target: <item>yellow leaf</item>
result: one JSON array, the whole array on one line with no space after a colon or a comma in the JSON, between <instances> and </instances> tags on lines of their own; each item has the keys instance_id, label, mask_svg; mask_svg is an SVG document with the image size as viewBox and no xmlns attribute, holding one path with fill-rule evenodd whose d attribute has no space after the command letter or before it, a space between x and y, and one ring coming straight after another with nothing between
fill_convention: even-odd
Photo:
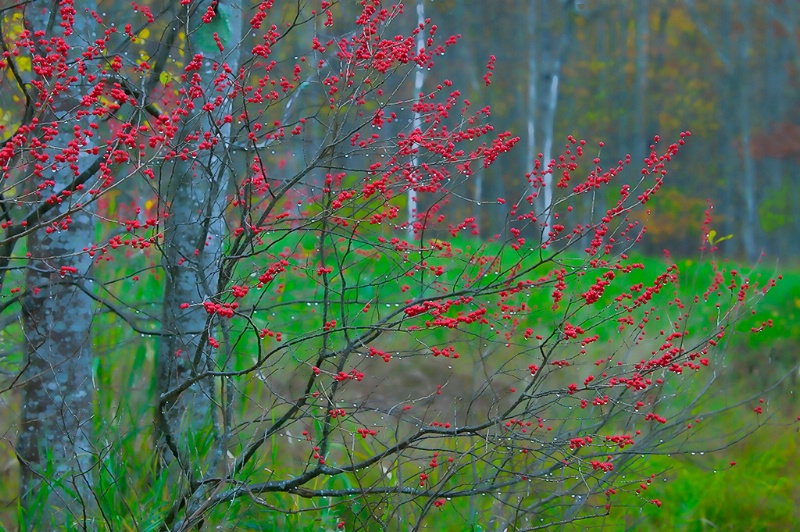
<instances>
[{"instance_id":1,"label":"yellow leaf","mask_svg":"<svg viewBox=\"0 0 800 532\"><path fill-rule=\"evenodd\" d=\"M18 67L21 72L27 72L31 71L31 61L29 57L24 56L16 58L16 63Z\"/></svg>"},{"instance_id":2,"label":"yellow leaf","mask_svg":"<svg viewBox=\"0 0 800 532\"><path fill-rule=\"evenodd\" d=\"M172 81L172 77L171 74L165 71L161 71L159 78L162 85L166 85Z\"/></svg>"},{"instance_id":3,"label":"yellow leaf","mask_svg":"<svg viewBox=\"0 0 800 532\"><path fill-rule=\"evenodd\" d=\"M15 42L20 36L25 29L22 13L14 13L9 20L6 16L2 20L6 34L5 36L7 40L6 42Z\"/></svg>"},{"instance_id":4,"label":"yellow leaf","mask_svg":"<svg viewBox=\"0 0 800 532\"><path fill-rule=\"evenodd\" d=\"M8 111L0 108L0 132L4 132L9 129L14 130L19 127L19 122L14 120L16 118Z\"/></svg>"},{"instance_id":5,"label":"yellow leaf","mask_svg":"<svg viewBox=\"0 0 800 532\"><path fill-rule=\"evenodd\" d=\"M708 233L707 238L709 243L713 244L714 242L714 238L716 235L717 234L715 230L710 230Z\"/></svg>"},{"instance_id":6,"label":"yellow leaf","mask_svg":"<svg viewBox=\"0 0 800 532\"><path fill-rule=\"evenodd\" d=\"M178 40L182 44L178 46L178 52L181 57L185 56L184 47L184 45L186 41L186 36L185 32L181 31L180 31L178 35Z\"/></svg>"},{"instance_id":7,"label":"yellow leaf","mask_svg":"<svg viewBox=\"0 0 800 532\"><path fill-rule=\"evenodd\" d=\"M150 35L150 31L148 28L144 28L139 32L138 36L143 39L147 39Z\"/></svg>"}]
</instances>

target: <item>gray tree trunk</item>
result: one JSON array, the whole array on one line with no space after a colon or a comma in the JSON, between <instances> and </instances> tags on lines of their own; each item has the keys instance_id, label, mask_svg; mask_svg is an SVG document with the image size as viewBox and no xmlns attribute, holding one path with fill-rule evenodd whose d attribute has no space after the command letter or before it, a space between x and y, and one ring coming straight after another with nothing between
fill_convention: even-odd
<instances>
[{"instance_id":1,"label":"gray tree trunk","mask_svg":"<svg viewBox=\"0 0 800 532\"><path fill-rule=\"evenodd\" d=\"M537 123L537 103L538 99L537 88L538 80L537 57L537 50L533 43L535 43L537 38L537 2L529 2L527 12L527 35L526 42L531 43L528 47L528 70L527 105L527 129L526 172L532 172L534 167L537 156L537 139L536 135Z\"/></svg>"},{"instance_id":2,"label":"gray tree trunk","mask_svg":"<svg viewBox=\"0 0 800 532\"><path fill-rule=\"evenodd\" d=\"M474 165L471 179L473 184L471 201L464 202L469 216L473 217L482 235L493 235L503 231L503 223L504 217L488 215L483 212L487 209L481 204L494 193L496 197L505 197L503 179L496 179L485 183L486 169L481 165ZM481 43L480 53L475 50L471 39L461 39L454 52L456 57L454 61L460 67L452 73L454 85L460 88L465 99L474 100L481 97L483 82L477 68L477 62L486 60L488 56L485 52L484 46L488 44L491 49L498 47L493 39L490 43ZM464 33L472 32L471 23L474 19L471 7L462 2L454 5L452 10L448 12L453 19L453 27L462 29ZM452 198L451 205L457 203L457 198Z\"/></svg>"},{"instance_id":3,"label":"gray tree trunk","mask_svg":"<svg viewBox=\"0 0 800 532\"><path fill-rule=\"evenodd\" d=\"M538 149L543 155L542 165L539 174L546 169L551 160L554 140L554 128L561 71L572 37L574 26L571 12L574 8L572 0L564 0L557 10L547 2L544 6L532 1L528 7L528 32L533 41L529 43L529 84L536 85L528 89L528 141L529 157L536 157ZM546 241L552 214L553 192L552 173L547 173L543 178L544 183L539 190L539 212L543 214L540 220ZM533 167L532 160L529 160L531 171Z\"/></svg>"},{"instance_id":4,"label":"gray tree trunk","mask_svg":"<svg viewBox=\"0 0 800 532\"><path fill-rule=\"evenodd\" d=\"M752 121L750 95L752 82L748 65L752 42L751 26L749 22L753 4L749 1L735 2L727 0L718 11L721 25L719 38L714 35L699 13L694 0L684 0L703 35L713 48L725 70L726 88L732 96L728 101L735 105L736 133L729 136L731 156L723 164L730 169L730 160L736 160L735 153L740 150L741 168L731 168L731 172L725 174L733 176L734 182L725 187L725 203L723 209L729 219L739 221L731 232L736 235L741 234L742 247L746 257L752 261L758 259L759 249L757 242L758 228L756 186L756 165L751 149ZM737 213L733 196L734 190L738 192L744 205L744 213ZM734 39L732 30L735 22L744 29ZM738 20L734 20L735 7L739 9Z\"/></svg>"},{"instance_id":5,"label":"gray tree trunk","mask_svg":"<svg viewBox=\"0 0 800 532\"><path fill-rule=\"evenodd\" d=\"M167 277L162 319L162 340L157 361L157 389L160 397L156 415L159 453L167 464L173 462L177 455L181 468L190 477L199 473L194 455L199 450L193 447L194 437L215 434L216 418L214 380L209 377L201 378L180 392L177 388L214 367L214 351L207 340L213 335L213 323L202 304L217 295L226 226L223 214L230 177L230 126L221 119L232 111L231 99L225 97L230 87L218 92L213 80L220 73L211 69L215 63L227 63L234 73L238 72L242 25L241 12L229 3L219 2L213 24L201 25L200 18L211 2L205 0L195 11L196 15L189 21L188 58L200 53L204 56L201 72L204 101L211 101L219 94L223 95L223 103L210 112L196 111L186 118L180 139L195 131L218 128L218 145L206 150L198 150L198 157L163 167L161 175L161 200L169 209L169 216L165 222L162 263ZM212 37L214 31L218 34L224 46L224 52L218 49Z\"/></svg>"},{"instance_id":6,"label":"gray tree trunk","mask_svg":"<svg viewBox=\"0 0 800 532\"><path fill-rule=\"evenodd\" d=\"M752 33L749 18L752 10L750 2L740 2L739 22L743 29L737 43L737 60L736 67L739 73L737 77L739 82L738 93L738 117L743 166L742 171L742 194L745 206L744 218L741 228L745 255L750 262L757 260L761 247L757 244L758 223L755 161L752 152L751 139L752 127L751 104L751 96L752 82L747 74L751 72L749 65L749 56L751 52L751 45Z\"/></svg>"},{"instance_id":7,"label":"gray tree trunk","mask_svg":"<svg viewBox=\"0 0 800 532\"><path fill-rule=\"evenodd\" d=\"M41 227L27 235L27 250L30 255L26 273L27 294L23 307L23 323L27 361L23 374L22 415L17 451L21 466L21 499L26 528L44 530L69 527L95 528L89 517L93 503L92 467L95 461L92 440L92 417L94 390L92 375L92 338L93 301L80 287L92 263L91 257L80 252L94 240L95 234L92 205L87 194L74 194L48 212L40 222ZM60 137L73 135L73 126L80 126L81 131L73 137L82 145L75 162L77 170L64 163L46 177L56 183L46 194L58 193L72 184L94 157L85 152L93 146L93 140L82 133L88 129L88 119L77 119L78 102L81 96L89 91L83 78L78 75L76 64L72 64L68 72L80 77L54 98L48 107L40 108L39 120L59 122L64 131L45 151L50 157L61 152L67 141ZM83 2L75 16L71 34L66 36L60 20L50 21L50 12L58 12L58 1L48 2L48 10L39 2L25 7L25 22L33 29L46 29L47 37L63 38L70 47L79 51L95 39L96 24L87 11L94 8L91 2ZM54 223L59 228L46 234L43 227ZM35 190L37 182L31 181L26 185ZM71 61L64 56L59 60L68 65ZM76 52L66 52L75 58Z\"/></svg>"},{"instance_id":8,"label":"gray tree trunk","mask_svg":"<svg viewBox=\"0 0 800 532\"><path fill-rule=\"evenodd\" d=\"M646 100L648 73L649 12L647 0L637 0L635 8L636 26L635 34L636 38L636 84L634 92L634 124L635 144L632 153L635 165L634 170L638 170L643 161L648 154L646 149L653 139L646 137L647 109Z\"/></svg>"}]
</instances>

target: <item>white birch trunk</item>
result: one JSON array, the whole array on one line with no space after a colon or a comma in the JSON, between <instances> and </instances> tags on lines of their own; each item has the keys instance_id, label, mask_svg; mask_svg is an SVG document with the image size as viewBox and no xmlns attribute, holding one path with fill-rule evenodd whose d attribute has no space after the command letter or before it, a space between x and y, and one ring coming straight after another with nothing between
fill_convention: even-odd
<instances>
[{"instance_id":1,"label":"white birch trunk","mask_svg":"<svg viewBox=\"0 0 800 532\"><path fill-rule=\"evenodd\" d=\"M556 21L550 5L540 6L535 2L530 2L528 10L528 31L531 38L528 64L529 70L528 105L528 129L529 171L533 170L537 149L537 141L541 142L542 166L539 171L542 182L537 191L538 197L537 207L541 232L545 241L551 224L553 199L553 185L552 174L546 171L552 157L555 130L554 132L561 69L567 52L572 33L573 25L569 11L573 6L569 0L560 5L561 25L556 33ZM537 10L541 6L542 18L537 17Z\"/></svg>"},{"instance_id":2,"label":"white birch trunk","mask_svg":"<svg viewBox=\"0 0 800 532\"><path fill-rule=\"evenodd\" d=\"M407 205L408 237L409 241L414 240L414 222L417 217L417 201L416 192L413 188L409 188L407 195ZM414 84L414 99L418 98L420 93L423 89L425 77L425 72L423 67L419 66L415 69ZM425 24L424 0L417 0L416 9L418 27ZM415 112L413 117L412 130L416 130L422 127L422 120L419 112ZM416 37L416 43L417 51L425 47L424 31L420 31ZM417 170L419 157L415 155L412 159L412 167ZM415 143L414 148L419 148Z\"/></svg>"}]
</instances>

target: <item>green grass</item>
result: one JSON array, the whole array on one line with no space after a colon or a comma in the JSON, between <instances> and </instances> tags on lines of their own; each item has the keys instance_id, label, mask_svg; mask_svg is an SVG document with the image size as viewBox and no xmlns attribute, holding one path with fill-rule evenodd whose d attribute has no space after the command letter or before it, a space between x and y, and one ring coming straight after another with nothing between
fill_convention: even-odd
<instances>
[{"instance_id":1,"label":"green grass","mask_svg":"<svg viewBox=\"0 0 800 532\"><path fill-rule=\"evenodd\" d=\"M693 530L730 529L790 528L798 524L797 499L788 473L796 468L797 429L787 429L778 437L767 426L745 442L712 455L696 456L652 457L646 468L664 472L643 496L622 492L607 517L575 526L602 526L613 531L638 524L645 528ZM102 443L97 481L100 504L114 530L155 530L179 494L163 478L157 482L152 446L153 366L158 347L157 338L133 332L117 316L101 310L96 317L97 434ZM738 334L724 348L731 375L723 383L732 396L751 391L755 378L762 388L790 364L800 333L800 270L783 271L783 278L761 303L759 316L746 315L737 328L744 333L771 317L773 326L756 335ZM268 493L259 500L241 499L212 511L206 522L233 530L289 529L296 530L331 530L343 519L346 530L369 529L394 511L402 516L406 510L387 499L382 515L360 500L327 501L327 506L317 512L280 513L274 509L311 509L308 503L295 496ZM362 261L362 256L339 245L348 268L332 275L329 286L334 298L329 309L353 328L365 325L402 304L407 296L397 290L398 271L404 265L392 260L387 252L375 260ZM323 287L316 273L314 235L286 238L274 251L291 248L294 272L281 278L282 290L274 291L277 282L263 291L263 297L252 300L260 307L281 309L258 324L281 331L288 340L307 334L310 327L321 327L321 311L305 301L318 299ZM139 256L124 264L103 264L122 279L110 287L114 295L135 306L130 317L144 330L156 330L162 283L157 271L148 272L149 258ZM427 526L451 530L490 528L482 516L490 515L498 502L491 497L481 496L450 501L425 516ZM289 474L296 460L306 460L307 449L276 435L263 450L271 471L253 468L248 476L255 480ZM552 317L552 285L527 293L531 323L545 327L557 318ZM234 409L241 416L261 411L265 403L257 379L246 377L235 381L243 392ZM455 286L462 274L474 272L474 265L439 252L426 252L429 264L449 266L438 281ZM1 523L12 530L17 520L15 467L1 479L0 494L6 504L0 512ZM698 288L695 280L710 275L709 266L685 261L677 263L682 275L677 295L687 302ZM645 264L645 271L633 270L620 286L648 283L668 265L661 259L635 258ZM415 338L428 345L442 345L453 341L446 328L419 331ZM601 335L611 337L618 331L615 320L601 321L596 316L587 318ZM319 481L314 487L332 489L354 483L354 477L337 477ZM235 348L237 358L256 351L252 335L244 335ZM454 364L452 383L466 382L474 367ZM457 239L453 246L469 252L482 247L480 242ZM748 405L709 423L733 424ZM712 328L717 315L705 308L696 320ZM751 279L772 277L772 270L760 267L750 274ZM412 476L416 473L415 462L409 459L398 474ZM727 405L725 393L703 406L715 408ZM772 422L790 423L793 416L780 411ZM516 258L510 253L500 262L500 270L510 266ZM558 519L558 508L532 519ZM579 286L592 284L595 274L575 279ZM138 281L131 280L130 268L145 270ZM14 403L5 406L4 420L13 418ZM485 255L498 252L499 244L487 244ZM562 260L567 266L580 260L567 254ZM646 501L657 498L664 502L660 510ZM366 456L370 447L346 451ZM371 246L367 242L354 247L367 253ZM469 338L462 338L460 346L470 350ZM308 340L309 349L319 348L318 340ZM361 311L367 302L373 302L372 312ZM332 342L346 342L345 336L332 336ZM298 363L287 355L282 365ZM372 481L367 472L360 480L367 484ZM11 330L4 333L18 338L19 332ZM611 298L617 293L612 288L604 297ZM520 356L513 349L507 356ZM421 289L434 290L431 283ZM243 357L236 365L247 365ZM100 295L112 300L110 292ZM736 460L736 467L724 465ZM553 266L544 265L542 274Z\"/></svg>"},{"instance_id":2,"label":"green grass","mask_svg":"<svg viewBox=\"0 0 800 532\"><path fill-rule=\"evenodd\" d=\"M641 498L658 499L664 504L659 508L652 504L642 504L642 500L629 496L630 501L620 500L622 508L616 508L609 517L602 521L604 528L610 530L622 530L634 527L656 530L697 531L714 530L791 530L800 527L800 498L794 474L798 467L798 432L796 427L771 426L763 428L752 437L718 453L653 459L652 467L663 470Z\"/></svg>"}]
</instances>

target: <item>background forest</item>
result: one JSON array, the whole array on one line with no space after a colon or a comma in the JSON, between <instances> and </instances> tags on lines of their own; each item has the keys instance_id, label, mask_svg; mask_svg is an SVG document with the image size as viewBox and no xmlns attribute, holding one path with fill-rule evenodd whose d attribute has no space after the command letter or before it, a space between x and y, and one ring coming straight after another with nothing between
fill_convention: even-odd
<instances>
[{"instance_id":1,"label":"background forest","mask_svg":"<svg viewBox=\"0 0 800 532\"><path fill-rule=\"evenodd\" d=\"M464 41L444 67L460 87L483 91L482 56L494 53L496 74L487 96L499 129L521 135L523 145L542 153L549 138L557 149L568 134L605 140L607 153L630 153L636 161L643 159L654 134L669 138L686 128L692 128L693 143L675 163L676 178L659 199L646 243L648 252L656 254L665 248L684 254L693 254L707 198L715 204L721 233L735 236L720 246L723 253L752 261L764 253L771 257L795 257L800 251L792 235L800 231L798 185L800 69L800 7L796 2L739 0L685 1L648 0L602 1L499 0L490 4L449 0L437 0L426 5L427 14L439 21L444 32L462 34ZM500 196L513 185L505 179L529 167L530 152L520 148L503 157L480 193L489 198ZM489 221L481 227L488 235L496 232Z\"/></svg>"},{"instance_id":2,"label":"background forest","mask_svg":"<svg viewBox=\"0 0 800 532\"><path fill-rule=\"evenodd\" d=\"M685 256L694 253L707 200L714 202L719 233L734 236L719 247L724 254L754 260L762 254L790 259L800 254L798 240L789 236L800 232L797 160L800 156L800 41L800 5L789 1L721 0L704 1L632 0L499 0L488 3L459 0L436 0L424 4L425 16L435 20L443 34L461 35L460 43L437 68L468 98L491 105L494 127L521 137L520 148L499 159L485 183L479 174L469 190L476 201L499 198L515 187L515 177L528 170L535 152L558 151L568 134L604 141L609 154L631 154L634 160L643 160L655 134L671 139L686 128L692 129L693 141L675 165L675 178L655 202L658 208L645 243L647 252L659 255L665 248ZM497 233L503 216L473 202L452 205L475 217L483 236ZM0 94L0 126L7 127L15 121L14 106L20 95L7 90ZM112 20L122 15L128 4L99 1L97 6ZM484 66L490 54L495 56L495 75L489 88L483 80ZM158 43L146 39L139 43L150 56ZM405 16L414 17L413 8Z\"/></svg>"},{"instance_id":3,"label":"background forest","mask_svg":"<svg viewBox=\"0 0 800 532\"><path fill-rule=\"evenodd\" d=\"M378 0L141 0L24 0L0 3L2 59L0 82L0 219L0 527L29 529L138 530L532 530L540 528L787 529L800 525L800 501L790 474L797 464L797 376L800 317L800 3L784 0L411 0L401 6Z\"/></svg>"}]
</instances>

